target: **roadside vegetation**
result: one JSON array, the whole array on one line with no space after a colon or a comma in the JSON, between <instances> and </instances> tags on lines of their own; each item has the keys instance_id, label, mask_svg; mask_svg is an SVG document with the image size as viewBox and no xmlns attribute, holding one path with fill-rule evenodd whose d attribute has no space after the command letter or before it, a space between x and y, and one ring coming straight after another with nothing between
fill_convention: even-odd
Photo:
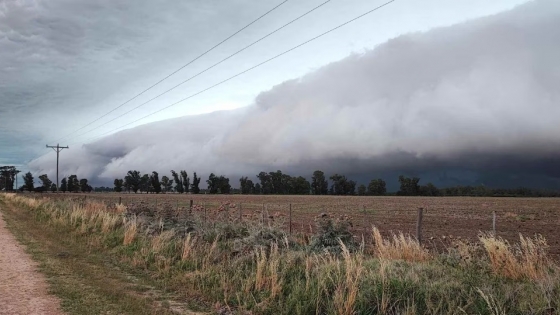
<instances>
[{"instance_id":1,"label":"roadside vegetation","mask_svg":"<svg viewBox=\"0 0 560 315\"><path fill-rule=\"evenodd\" d=\"M207 222L189 211L162 204L157 208L143 205L107 205L94 201L37 199L5 193L1 198L31 220L27 223L44 229L46 241L55 241L62 237L69 238L87 249L79 255L100 255L113 258L117 265L153 285L153 291L166 293L168 310L181 310L170 306L182 303L193 309L201 309L220 314L554 314L560 310L560 276L557 264L547 256L547 241L539 236L520 236L519 242L514 244L488 234L480 234L478 242L469 243L457 241L444 252L431 252L418 244L414 238L401 234L383 236L374 226L369 238L356 238L349 233L350 218L345 216L335 217L325 213L316 218L316 234L311 238L296 234L290 237L272 223L264 225L248 220L240 222L234 217L225 217L218 222Z\"/></svg>"}]
</instances>

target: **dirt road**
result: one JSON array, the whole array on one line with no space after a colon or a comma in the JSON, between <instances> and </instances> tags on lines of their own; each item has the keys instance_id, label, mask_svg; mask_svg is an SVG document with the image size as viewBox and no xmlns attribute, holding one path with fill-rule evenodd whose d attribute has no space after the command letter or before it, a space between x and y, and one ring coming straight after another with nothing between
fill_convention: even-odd
<instances>
[{"instance_id":1,"label":"dirt road","mask_svg":"<svg viewBox=\"0 0 560 315\"><path fill-rule=\"evenodd\" d=\"M0 315L25 315L29 314L46 315L54 315L63 314L60 310L60 301L55 297L48 294L46 281L44 276L37 271L36 265L28 254L24 250L7 228L0 211Z\"/></svg>"}]
</instances>

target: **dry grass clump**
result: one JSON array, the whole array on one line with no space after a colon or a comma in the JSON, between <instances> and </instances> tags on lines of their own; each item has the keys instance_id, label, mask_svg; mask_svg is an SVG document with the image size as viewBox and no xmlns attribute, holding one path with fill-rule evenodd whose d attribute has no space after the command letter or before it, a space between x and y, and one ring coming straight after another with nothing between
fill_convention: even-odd
<instances>
[{"instance_id":1,"label":"dry grass clump","mask_svg":"<svg viewBox=\"0 0 560 315\"><path fill-rule=\"evenodd\" d=\"M513 279L520 279L525 278L535 280L541 279L547 276L553 266L547 255L548 245L544 237L538 235L533 238L527 238L520 234L520 243L515 246L510 245L507 241L497 236L497 238L490 234L484 234L479 237L489 257L492 270L497 274Z\"/></svg>"},{"instance_id":2,"label":"dry grass clump","mask_svg":"<svg viewBox=\"0 0 560 315\"><path fill-rule=\"evenodd\" d=\"M197 241L197 237L192 237L192 233L188 233L187 236L183 242L183 246L182 251L181 260L184 261L188 260L191 256L195 249L195 248Z\"/></svg>"},{"instance_id":3,"label":"dry grass clump","mask_svg":"<svg viewBox=\"0 0 560 315\"><path fill-rule=\"evenodd\" d=\"M30 198L26 197L18 196L17 194L13 193L7 193L3 195L9 200L16 203L25 205L26 206L32 209L36 209L45 203L45 200L43 199Z\"/></svg>"},{"instance_id":4,"label":"dry grass clump","mask_svg":"<svg viewBox=\"0 0 560 315\"><path fill-rule=\"evenodd\" d=\"M135 216L131 219L126 221L124 225L125 227L123 245L128 245L132 243L135 239L137 235L138 229L138 225L136 216Z\"/></svg>"},{"instance_id":5,"label":"dry grass clump","mask_svg":"<svg viewBox=\"0 0 560 315\"><path fill-rule=\"evenodd\" d=\"M333 299L337 314L341 314L350 315L355 314L355 307L360 288L359 285L364 271L363 262L363 258L361 254L352 254L341 240L339 240L342 249L342 253L345 270L344 278L339 281L335 290Z\"/></svg>"},{"instance_id":6,"label":"dry grass clump","mask_svg":"<svg viewBox=\"0 0 560 315\"><path fill-rule=\"evenodd\" d=\"M397 235L393 234L391 239L383 239L378 229L374 226L372 233L374 244L374 249L377 257L381 259L398 260L403 260L411 262L420 262L429 260L431 257L427 249L421 246L416 240L409 236L405 236L402 232Z\"/></svg>"},{"instance_id":7,"label":"dry grass clump","mask_svg":"<svg viewBox=\"0 0 560 315\"><path fill-rule=\"evenodd\" d=\"M270 292L270 298L274 298L281 292L282 288L283 282L279 273L280 256L277 243L273 243L271 247L270 253L267 257L266 249L262 246L259 250L255 251L255 256L256 268L254 288L258 291L266 290Z\"/></svg>"}]
</instances>

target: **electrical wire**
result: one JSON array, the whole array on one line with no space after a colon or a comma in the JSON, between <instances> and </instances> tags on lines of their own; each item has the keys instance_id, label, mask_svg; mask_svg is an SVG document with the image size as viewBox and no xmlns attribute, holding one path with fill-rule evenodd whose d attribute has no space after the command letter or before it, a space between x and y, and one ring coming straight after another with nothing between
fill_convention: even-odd
<instances>
[{"instance_id":1,"label":"electrical wire","mask_svg":"<svg viewBox=\"0 0 560 315\"><path fill-rule=\"evenodd\" d=\"M81 130L87 127L105 117L116 110L127 104L164 81L175 74L199 59L238 34L264 17L282 5L290 0L285 0L271 9L266 12L242 28L218 43L198 56L163 78L157 82L133 97L106 113L96 119L67 135L52 142L57 142L68 137Z\"/></svg>"},{"instance_id":2,"label":"electrical wire","mask_svg":"<svg viewBox=\"0 0 560 315\"><path fill-rule=\"evenodd\" d=\"M250 71L263 65L288 53L309 43L334 31L365 16L374 12L396 1L397 0L391 0L368 11L329 30L322 33L289 49L256 65L251 67L228 78L206 88L188 96L180 100L160 109L142 117L119 127L94 137L80 142L85 142L97 139L106 135L112 133L162 111L203 93L211 89L229 81Z\"/></svg>"}]
</instances>

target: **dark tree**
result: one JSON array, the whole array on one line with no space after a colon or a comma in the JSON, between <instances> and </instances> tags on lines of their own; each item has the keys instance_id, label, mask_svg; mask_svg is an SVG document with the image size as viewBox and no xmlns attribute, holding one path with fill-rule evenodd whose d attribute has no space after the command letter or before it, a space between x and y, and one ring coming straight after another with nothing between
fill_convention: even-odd
<instances>
[{"instance_id":1,"label":"dark tree","mask_svg":"<svg viewBox=\"0 0 560 315\"><path fill-rule=\"evenodd\" d=\"M68 179L64 178L61 180L61 184L60 189L62 192L66 192L68 188L67 187L67 180Z\"/></svg>"},{"instance_id":2,"label":"dark tree","mask_svg":"<svg viewBox=\"0 0 560 315\"><path fill-rule=\"evenodd\" d=\"M57 190L56 184L52 183L50 188L51 192L56 192Z\"/></svg>"},{"instance_id":3,"label":"dark tree","mask_svg":"<svg viewBox=\"0 0 560 315\"><path fill-rule=\"evenodd\" d=\"M366 194L366 186L362 184L361 183L358 187L358 195L361 196L365 196Z\"/></svg>"},{"instance_id":4,"label":"dark tree","mask_svg":"<svg viewBox=\"0 0 560 315\"><path fill-rule=\"evenodd\" d=\"M260 172L257 176L257 177L260 181L261 193L264 194L272 194L274 190L273 184L272 182L272 178L270 174L264 172Z\"/></svg>"},{"instance_id":5,"label":"dark tree","mask_svg":"<svg viewBox=\"0 0 560 315\"><path fill-rule=\"evenodd\" d=\"M140 190L144 192L149 193L151 190L151 184L150 177L148 174L144 174L140 179Z\"/></svg>"},{"instance_id":6,"label":"dark tree","mask_svg":"<svg viewBox=\"0 0 560 315\"><path fill-rule=\"evenodd\" d=\"M419 189L420 195L425 196L438 196L440 195L440 191L439 190L434 184L430 183L420 187Z\"/></svg>"},{"instance_id":7,"label":"dark tree","mask_svg":"<svg viewBox=\"0 0 560 315\"><path fill-rule=\"evenodd\" d=\"M0 190L11 191L15 190L14 189L14 182L15 184L17 174L21 172L15 168L17 167L11 166L3 166L1 167L0 168Z\"/></svg>"},{"instance_id":8,"label":"dark tree","mask_svg":"<svg viewBox=\"0 0 560 315\"><path fill-rule=\"evenodd\" d=\"M254 190L254 194L260 194L262 193L262 189L260 184L258 183L256 183L255 186Z\"/></svg>"},{"instance_id":9,"label":"dark tree","mask_svg":"<svg viewBox=\"0 0 560 315\"><path fill-rule=\"evenodd\" d=\"M186 171L182 170L180 173L181 175L183 187L184 192L187 193L189 192L190 184L190 180L188 176Z\"/></svg>"},{"instance_id":10,"label":"dark tree","mask_svg":"<svg viewBox=\"0 0 560 315\"><path fill-rule=\"evenodd\" d=\"M196 172L194 172L193 175L193 181L191 185L191 192L194 194L199 194L200 192L199 184L201 179L198 177L197 176Z\"/></svg>"},{"instance_id":11,"label":"dark tree","mask_svg":"<svg viewBox=\"0 0 560 315\"><path fill-rule=\"evenodd\" d=\"M208 189L210 194L229 194L231 190L231 187L229 183L229 178L227 178L223 176L217 177L215 174L211 173L208 180L207 179Z\"/></svg>"},{"instance_id":12,"label":"dark tree","mask_svg":"<svg viewBox=\"0 0 560 315\"><path fill-rule=\"evenodd\" d=\"M142 178L139 171L135 170L130 170L125 177L125 181L127 186L135 193L140 189L141 184L141 180Z\"/></svg>"},{"instance_id":13,"label":"dark tree","mask_svg":"<svg viewBox=\"0 0 560 315\"><path fill-rule=\"evenodd\" d=\"M399 176L400 189L397 193L397 195L408 196L415 196L420 195L420 188L418 184L420 180L420 179L416 177L412 178L407 178L402 175Z\"/></svg>"},{"instance_id":14,"label":"dark tree","mask_svg":"<svg viewBox=\"0 0 560 315\"><path fill-rule=\"evenodd\" d=\"M174 180L170 180L166 175L162 176L161 183L162 191L165 193L172 191L173 181Z\"/></svg>"},{"instance_id":15,"label":"dark tree","mask_svg":"<svg viewBox=\"0 0 560 315\"><path fill-rule=\"evenodd\" d=\"M157 172L153 171L151 177L150 175L150 180L152 191L158 194L161 192L161 184L159 180L159 175Z\"/></svg>"},{"instance_id":16,"label":"dark tree","mask_svg":"<svg viewBox=\"0 0 560 315\"><path fill-rule=\"evenodd\" d=\"M324 195L328 194L328 183L323 172L319 170L318 170L313 173L311 187L312 194L317 195Z\"/></svg>"},{"instance_id":17,"label":"dark tree","mask_svg":"<svg viewBox=\"0 0 560 315\"><path fill-rule=\"evenodd\" d=\"M51 180L48 178L47 174L42 174L44 175L39 176L40 181L41 179L42 185L46 190L48 190L50 189L52 184L53 184Z\"/></svg>"},{"instance_id":18,"label":"dark tree","mask_svg":"<svg viewBox=\"0 0 560 315\"><path fill-rule=\"evenodd\" d=\"M241 194L250 194L254 193L254 188L255 190L254 184L251 179L250 181L248 178L249 177L242 177L241 176L240 181Z\"/></svg>"},{"instance_id":19,"label":"dark tree","mask_svg":"<svg viewBox=\"0 0 560 315\"><path fill-rule=\"evenodd\" d=\"M178 193L183 193L184 191L183 183L182 180L177 173L173 170L171 170L172 175L174 179L176 185L175 187L175 191Z\"/></svg>"},{"instance_id":20,"label":"dark tree","mask_svg":"<svg viewBox=\"0 0 560 315\"><path fill-rule=\"evenodd\" d=\"M122 179L115 179L114 182L114 191L117 192L122 192L123 188L124 180Z\"/></svg>"},{"instance_id":21,"label":"dark tree","mask_svg":"<svg viewBox=\"0 0 560 315\"><path fill-rule=\"evenodd\" d=\"M92 191L88 188L92 186L89 186L88 184L88 180L86 179L81 179L79 182L80 190L83 192L87 192Z\"/></svg>"},{"instance_id":22,"label":"dark tree","mask_svg":"<svg viewBox=\"0 0 560 315\"><path fill-rule=\"evenodd\" d=\"M34 179L32 174L31 173L30 171L23 176L24 184L24 189L26 189L29 191L34 191Z\"/></svg>"},{"instance_id":23,"label":"dark tree","mask_svg":"<svg viewBox=\"0 0 560 315\"><path fill-rule=\"evenodd\" d=\"M371 180L368 186L368 190L366 194L376 196L381 196L386 194L386 183L384 180L380 179L373 179L375 180Z\"/></svg>"},{"instance_id":24,"label":"dark tree","mask_svg":"<svg viewBox=\"0 0 560 315\"><path fill-rule=\"evenodd\" d=\"M79 192L80 190L80 182L77 177L77 175L72 175L68 177L68 182L67 184L69 193L70 192Z\"/></svg>"}]
</instances>

